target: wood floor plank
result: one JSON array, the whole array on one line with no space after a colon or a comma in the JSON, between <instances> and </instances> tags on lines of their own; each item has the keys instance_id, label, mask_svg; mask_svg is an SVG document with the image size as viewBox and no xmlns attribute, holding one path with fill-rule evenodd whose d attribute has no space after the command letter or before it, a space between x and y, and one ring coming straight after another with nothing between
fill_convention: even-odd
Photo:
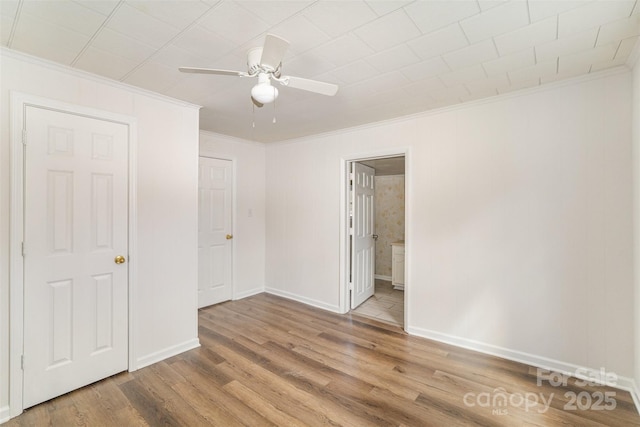
<instances>
[{"instance_id":1,"label":"wood floor plank","mask_svg":"<svg viewBox=\"0 0 640 427\"><path fill-rule=\"evenodd\" d=\"M358 315L340 315L268 294L261 294L240 300L228 302L198 310L200 347L134 372L122 373L31 408L8 422L7 426L239 426L456 426L471 425L494 426L640 426L640 419L629 392L595 385L580 385L572 378L563 386L555 387L547 382L537 385L537 369L527 365L408 335L396 326ZM616 408L571 407L571 395L583 394L582 404L605 392L614 393ZM541 406L538 396L548 399L548 406Z\"/></svg>"}]
</instances>

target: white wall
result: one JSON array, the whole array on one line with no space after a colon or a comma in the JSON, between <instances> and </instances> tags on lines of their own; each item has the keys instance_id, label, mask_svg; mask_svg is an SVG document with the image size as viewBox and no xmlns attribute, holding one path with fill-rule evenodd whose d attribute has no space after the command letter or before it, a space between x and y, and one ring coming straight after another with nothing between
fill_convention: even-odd
<instances>
[{"instance_id":1,"label":"white wall","mask_svg":"<svg viewBox=\"0 0 640 427\"><path fill-rule=\"evenodd\" d=\"M454 108L372 126L267 146L267 290L326 308L339 310L340 163L340 159L409 147L407 162L407 287L409 315L406 326L410 332L532 363L556 367L603 367L622 376L633 377L633 312L631 114L631 74L623 68L611 72Z\"/></svg>"},{"instance_id":2,"label":"white wall","mask_svg":"<svg viewBox=\"0 0 640 427\"><path fill-rule=\"evenodd\" d=\"M8 394L9 274L9 180L10 174L9 141L9 91L16 91L78 105L132 116L137 119L137 234L137 282L130 285L135 287L135 354L139 367L197 345L197 178L198 156L198 108L188 104L159 97L83 73L78 72L2 48L0 52L1 79L0 202L0 326L0 419L7 416Z\"/></svg>"},{"instance_id":3,"label":"white wall","mask_svg":"<svg viewBox=\"0 0 640 427\"><path fill-rule=\"evenodd\" d=\"M265 150L264 144L229 137L205 131L200 131L200 155L233 160L235 165L235 173L234 236L233 243L234 247L233 298L238 299L264 291L265 281Z\"/></svg>"},{"instance_id":4,"label":"white wall","mask_svg":"<svg viewBox=\"0 0 640 427\"><path fill-rule=\"evenodd\" d=\"M635 50L635 64L632 70L632 129L633 151L634 179L634 256L635 275L634 277L635 285L635 294L634 298L635 318L634 324L635 328L635 375L636 395L640 399L640 57L640 42L637 42Z\"/></svg>"}]
</instances>

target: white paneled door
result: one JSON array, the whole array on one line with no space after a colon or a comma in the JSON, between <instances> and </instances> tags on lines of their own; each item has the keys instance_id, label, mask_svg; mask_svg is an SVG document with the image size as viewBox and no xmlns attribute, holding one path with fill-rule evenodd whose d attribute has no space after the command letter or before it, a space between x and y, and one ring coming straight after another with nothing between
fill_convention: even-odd
<instances>
[{"instance_id":1,"label":"white paneled door","mask_svg":"<svg viewBox=\"0 0 640 427\"><path fill-rule=\"evenodd\" d=\"M28 407L128 369L128 129L126 125L42 108L26 107L24 271L24 408Z\"/></svg>"},{"instance_id":2,"label":"white paneled door","mask_svg":"<svg viewBox=\"0 0 640 427\"><path fill-rule=\"evenodd\" d=\"M375 287L374 277L375 265L375 241L374 236L375 230L374 217L374 185L375 169L358 163L353 163L351 199L352 210L351 279L352 283L351 302L351 309L355 308L374 295Z\"/></svg>"},{"instance_id":3,"label":"white paneled door","mask_svg":"<svg viewBox=\"0 0 640 427\"><path fill-rule=\"evenodd\" d=\"M200 157L199 166L199 251L198 306L203 307L232 299L232 198L232 162L228 160Z\"/></svg>"}]
</instances>

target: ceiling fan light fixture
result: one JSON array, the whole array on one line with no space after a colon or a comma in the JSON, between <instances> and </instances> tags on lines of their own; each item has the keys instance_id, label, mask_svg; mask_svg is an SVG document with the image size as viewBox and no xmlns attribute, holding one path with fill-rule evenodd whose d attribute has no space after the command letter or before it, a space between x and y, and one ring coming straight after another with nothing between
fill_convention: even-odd
<instances>
[{"instance_id":1,"label":"ceiling fan light fixture","mask_svg":"<svg viewBox=\"0 0 640 427\"><path fill-rule=\"evenodd\" d=\"M262 104L272 103L278 96L278 89L270 84L270 81L267 79L266 81L262 81L254 86L251 90L251 96L257 101Z\"/></svg>"}]
</instances>

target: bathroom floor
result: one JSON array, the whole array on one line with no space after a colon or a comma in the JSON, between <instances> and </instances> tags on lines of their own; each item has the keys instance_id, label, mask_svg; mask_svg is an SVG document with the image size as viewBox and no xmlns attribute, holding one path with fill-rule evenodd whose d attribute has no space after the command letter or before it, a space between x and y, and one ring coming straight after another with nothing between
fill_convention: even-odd
<instances>
[{"instance_id":1,"label":"bathroom floor","mask_svg":"<svg viewBox=\"0 0 640 427\"><path fill-rule=\"evenodd\" d=\"M404 319L404 292L399 290L394 290L390 281L375 279L375 294L350 313L365 316L403 327Z\"/></svg>"}]
</instances>

